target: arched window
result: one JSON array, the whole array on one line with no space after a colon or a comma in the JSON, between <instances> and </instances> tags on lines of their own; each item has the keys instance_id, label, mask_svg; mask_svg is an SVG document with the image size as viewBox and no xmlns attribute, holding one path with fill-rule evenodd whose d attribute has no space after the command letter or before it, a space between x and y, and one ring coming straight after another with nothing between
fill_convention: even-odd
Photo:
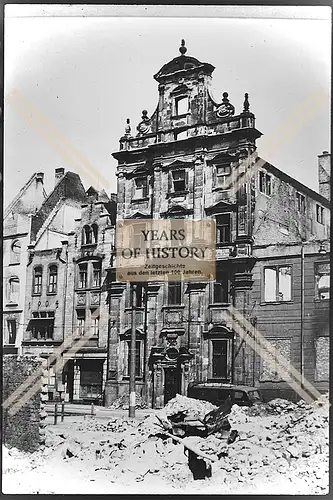
<instances>
[{"instance_id":1,"label":"arched window","mask_svg":"<svg viewBox=\"0 0 333 500\"><path fill-rule=\"evenodd\" d=\"M42 292L42 277L43 271L41 266L39 266L34 269L33 280L33 294L40 295Z\"/></svg>"},{"instance_id":2,"label":"arched window","mask_svg":"<svg viewBox=\"0 0 333 500\"><path fill-rule=\"evenodd\" d=\"M11 247L11 257L10 259L11 263L18 263L20 262L21 250L21 244L19 240L16 240L12 242Z\"/></svg>"},{"instance_id":3,"label":"arched window","mask_svg":"<svg viewBox=\"0 0 333 500\"><path fill-rule=\"evenodd\" d=\"M52 265L49 267L48 286L48 293L56 293L57 291L57 276L58 270L56 265Z\"/></svg>"},{"instance_id":4,"label":"arched window","mask_svg":"<svg viewBox=\"0 0 333 500\"><path fill-rule=\"evenodd\" d=\"M8 298L10 303L17 304L18 304L19 300L20 289L20 285L19 278L17 277L11 277L9 280Z\"/></svg>"},{"instance_id":5,"label":"arched window","mask_svg":"<svg viewBox=\"0 0 333 500\"><path fill-rule=\"evenodd\" d=\"M97 224L92 224L91 228L92 230L92 243L97 243L98 237L98 228Z\"/></svg>"},{"instance_id":6,"label":"arched window","mask_svg":"<svg viewBox=\"0 0 333 500\"><path fill-rule=\"evenodd\" d=\"M90 226L87 225L83 227L82 236L82 243L83 245L92 243L92 231Z\"/></svg>"}]
</instances>

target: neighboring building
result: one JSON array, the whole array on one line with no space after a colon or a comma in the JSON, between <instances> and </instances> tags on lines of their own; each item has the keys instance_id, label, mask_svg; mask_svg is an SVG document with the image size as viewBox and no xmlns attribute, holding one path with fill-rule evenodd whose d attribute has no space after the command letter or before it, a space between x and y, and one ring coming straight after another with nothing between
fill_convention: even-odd
<instances>
[{"instance_id":1,"label":"neighboring building","mask_svg":"<svg viewBox=\"0 0 333 500\"><path fill-rule=\"evenodd\" d=\"M189 381L200 380L253 384L269 389L275 394L278 387L282 396L286 391L286 385L268 375L267 368L235 333L232 321L225 318L225 311L231 304L267 337L275 342L299 370L304 366L304 374L321 389L327 388L325 349L327 339L328 291L320 299L310 287L327 285L327 257L318 253L322 243L328 239L329 217L329 204L328 200L256 156L256 141L262 134L255 127L255 115L251 112L247 93L241 111L238 115L225 92L221 104L213 99L210 88L214 66L185 55L186 49L183 42L179 56L163 66L154 77L158 82L159 98L157 107L151 118L144 109L136 136L132 136L129 120L120 143L120 151L112 155L118 160L117 219L215 218L217 227L216 281L199 283L149 283L136 289L137 297L136 326L137 331L136 386L152 407L161 407L178 392L186 394ZM107 405L129 389L129 348L132 310L129 284L117 283L113 267L109 273L110 324L106 397ZM245 173L250 166L255 174L232 183L240 173ZM328 176L320 176L321 194ZM328 172L326 153L324 169L322 158L322 169ZM323 319L313 328L318 315Z\"/></svg>"},{"instance_id":2,"label":"neighboring building","mask_svg":"<svg viewBox=\"0 0 333 500\"><path fill-rule=\"evenodd\" d=\"M87 201L87 196L78 174L71 172L65 172L63 168L56 168L55 173L55 185L53 190L45 199L38 210L31 218L30 241L27 250L25 297L23 322L23 329L22 350L24 354L38 354L46 358L63 342L65 333L64 316L67 305L67 248L69 232L74 228L74 218L81 213L81 204ZM53 372L50 367L49 376L50 397L54 391L55 381Z\"/></svg>"},{"instance_id":3,"label":"neighboring building","mask_svg":"<svg viewBox=\"0 0 333 500\"><path fill-rule=\"evenodd\" d=\"M58 348L63 352L55 365L52 361L49 367L49 399L54 399L56 391L63 390L67 401L75 401L94 400L102 394L103 373L106 373L106 355L108 324L108 306L104 282L107 268L110 264L114 234L116 204L103 192L99 193L92 187L86 192L77 174L57 170L56 185L32 220L31 241L26 271L27 277L27 286L25 304L23 350L25 354L37 354L46 358ZM69 345L83 335L90 328L94 330L95 338L84 343L80 350L63 349L63 343L67 341Z\"/></svg>"},{"instance_id":4,"label":"neighboring building","mask_svg":"<svg viewBox=\"0 0 333 500\"><path fill-rule=\"evenodd\" d=\"M21 345L23 337L23 320L25 299L26 279L26 270L28 254L27 249L30 242L31 226L31 219L40 208L46 197L44 186L44 173L35 173L22 188L14 199L5 210L3 226L3 340L4 354L10 354L21 353Z\"/></svg>"},{"instance_id":5,"label":"neighboring building","mask_svg":"<svg viewBox=\"0 0 333 500\"><path fill-rule=\"evenodd\" d=\"M115 196L108 197L104 191L98 193L92 186L87 192L88 198L87 203L82 206L80 218L76 218L76 229L69 235L68 248L67 293L65 319L65 336L72 336L73 340L80 339L87 331L92 334L92 338L83 345L74 355L69 352L64 354L64 377L66 400L80 402L94 401L103 395L106 380L107 362L107 353L109 322L109 307L107 297L106 277L113 251L115 230L116 208Z\"/></svg>"}]
</instances>

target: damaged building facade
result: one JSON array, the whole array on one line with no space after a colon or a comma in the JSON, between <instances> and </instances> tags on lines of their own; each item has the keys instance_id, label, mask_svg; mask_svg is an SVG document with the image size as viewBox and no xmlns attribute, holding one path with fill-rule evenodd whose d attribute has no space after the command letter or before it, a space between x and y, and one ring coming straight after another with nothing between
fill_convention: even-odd
<instances>
[{"instance_id":1,"label":"damaged building facade","mask_svg":"<svg viewBox=\"0 0 333 500\"><path fill-rule=\"evenodd\" d=\"M319 158L320 194L313 191L258 156L256 142L262 134L256 127L255 116L250 109L249 96L245 94L244 103L237 103L238 112L225 91L220 102L215 102L210 90L214 66L186 55L187 50L183 41L179 56L163 66L154 77L158 84L158 106L151 116L144 110L136 132L132 131L129 119L118 150L113 155L118 162L117 219L216 219L216 280L208 282L151 282L135 285L136 309L135 314L136 336L136 389L152 407L161 407L177 393L186 394L188 385L191 381L210 381L254 385L273 395L296 397L277 371L236 332L235 319L227 311L231 304L244 319L270 341L303 376L321 390L328 390L328 366L327 349L329 338L328 326L329 270L329 202L327 196L330 179L330 156L326 151ZM131 285L115 281L115 260L108 270L110 323L105 401L109 404L129 389L129 352L132 313Z\"/></svg>"}]
</instances>

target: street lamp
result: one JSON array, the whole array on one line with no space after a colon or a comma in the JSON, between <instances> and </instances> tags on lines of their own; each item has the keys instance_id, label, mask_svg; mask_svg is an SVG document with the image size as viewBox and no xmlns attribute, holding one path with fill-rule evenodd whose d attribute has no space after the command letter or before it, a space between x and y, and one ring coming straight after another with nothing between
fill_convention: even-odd
<instances>
[{"instance_id":1,"label":"street lamp","mask_svg":"<svg viewBox=\"0 0 333 500\"><path fill-rule=\"evenodd\" d=\"M129 417L135 417L136 396L135 387L135 371L136 349L136 286L132 283L130 284L131 302L132 306L131 319L131 330L130 353L129 380Z\"/></svg>"}]
</instances>

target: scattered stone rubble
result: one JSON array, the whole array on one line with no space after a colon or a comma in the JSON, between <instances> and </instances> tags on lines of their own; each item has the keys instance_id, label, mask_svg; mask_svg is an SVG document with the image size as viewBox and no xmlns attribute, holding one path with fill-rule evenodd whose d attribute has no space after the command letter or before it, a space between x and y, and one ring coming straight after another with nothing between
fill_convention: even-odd
<instances>
[{"instance_id":1,"label":"scattered stone rubble","mask_svg":"<svg viewBox=\"0 0 333 500\"><path fill-rule=\"evenodd\" d=\"M108 408L113 409L117 409L128 410L129 408L129 394L125 393L112 403ZM138 409L147 409L148 407L147 403L143 400L140 394L136 393L136 401L135 408Z\"/></svg>"},{"instance_id":2,"label":"scattered stone rubble","mask_svg":"<svg viewBox=\"0 0 333 500\"><path fill-rule=\"evenodd\" d=\"M185 436L182 442L176 442L161 423L167 424L171 434L173 429L172 417L176 415L186 418L202 418L215 407L209 403L177 395L163 410L158 410L139 423L133 419L122 417L102 423L94 418L86 418L77 430L82 431L74 437L50 426L47 431L46 444L65 461L89 462L95 471L103 469L112 483L127 484L144 481L154 475L162 484L173 485L177 490L192 482L194 477L189 467L189 452L183 445L189 444L211 458L212 477L207 476L204 482L209 487L221 492L221 484L226 491L242 484L244 488L273 481L299 481L304 493L323 494L328 491L328 447L329 443L328 428L328 396L323 396L311 406L303 402L296 404L281 400L272 401L266 409L266 414L253 415L250 408L233 405L227 417L232 431L238 430L235 441L228 444L229 431L215 432L207 437ZM92 431L98 431L103 438L97 440ZM282 410L277 414L273 413L278 408Z\"/></svg>"}]
</instances>

